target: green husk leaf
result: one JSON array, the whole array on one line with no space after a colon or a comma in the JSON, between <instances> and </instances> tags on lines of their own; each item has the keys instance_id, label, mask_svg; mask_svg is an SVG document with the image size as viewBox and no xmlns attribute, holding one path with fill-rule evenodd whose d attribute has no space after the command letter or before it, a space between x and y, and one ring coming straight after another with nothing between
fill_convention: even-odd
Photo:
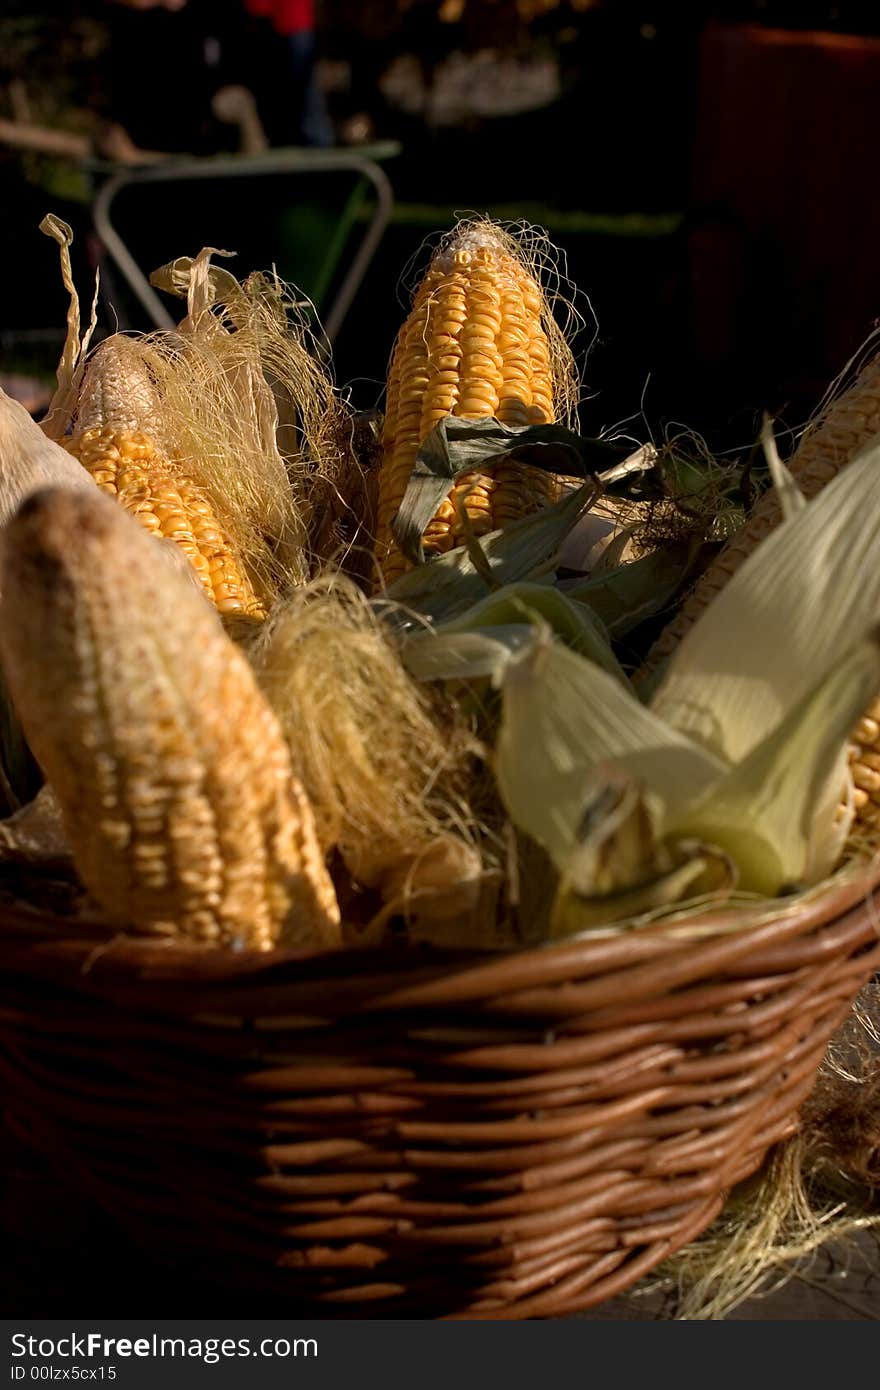
<instances>
[{"instance_id":1,"label":"green husk leaf","mask_svg":"<svg viewBox=\"0 0 880 1390\"><path fill-rule=\"evenodd\" d=\"M859 643L774 729L747 757L680 818L667 817L666 828L671 836L696 836L725 850L738 865L742 889L772 896L819 881L834 868L847 827L836 825L833 811L845 782L847 744L854 723L880 687L880 642L876 637Z\"/></svg>"},{"instance_id":2,"label":"green husk leaf","mask_svg":"<svg viewBox=\"0 0 880 1390\"><path fill-rule=\"evenodd\" d=\"M660 547L643 558L607 571L592 575L589 579L565 581L558 587L566 596L580 604L587 604L602 622L611 637L618 639L625 636L642 622L669 607L692 573L701 566L707 549L704 545L683 542Z\"/></svg>"},{"instance_id":3,"label":"green husk leaf","mask_svg":"<svg viewBox=\"0 0 880 1390\"><path fill-rule=\"evenodd\" d=\"M597 664L628 688L629 682L617 660L601 622L586 606L571 602L553 588L525 583L508 586L474 606L458 619L427 631L423 630L405 638L400 652L410 674L420 680L468 680L489 677L499 685L507 662L530 643L536 629L549 629L573 650Z\"/></svg>"},{"instance_id":4,"label":"green husk leaf","mask_svg":"<svg viewBox=\"0 0 880 1390\"><path fill-rule=\"evenodd\" d=\"M735 869L726 857L692 844L677 858L659 841L660 809L658 803L635 779L613 768L599 768L592 778L576 847L558 884L549 923L551 936L569 935L659 911L697 892L730 890L736 881Z\"/></svg>"},{"instance_id":5,"label":"green husk leaf","mask_svg":"<svg viewBox=\"0 0 880 1390\"><path fill-rule=\"evenodd\" d=\"M391 530L404 555L416 566L425 562L421 536L461 473L487 470L510 459L556 474L588 478L615 461L622 462L633 457L631 444L585 438L558 424L516 426L504 424L493 418L475 420L449 415L437 423L421 444L405 494ZM641 450L644 468L653 466L654 450Z\"/></svg>"},{"instance_id":6,"label":"green husk leaf","mask_svg":"<svg viewBox=\"0 0 880 1390\"><path fill-rule=\"evenodd\" d=\"M494 675L502 691L502 716L495 756L495 770L501 796L513 822L547 850L567 890L582 898L613 884L616 893L639 887L638 854L642 854L644 882L658 882L681 863L683 842L704 847L699 853L727 857L735 867L740 891L773 896L820 881L836 867L847 827L834 812L846 779L846 745L853 724L880 684L880 644L875 637L859 643L742 762L731 768L664 723L609 674L558 643L544 630L518 652L507 655ZM596 797L597 777L611 793L620 775L638 783L642 816L626 825L628 840L618 838L621 802ZM671 862L655 849L655 841L674 855Z\"/></svg>"},{"instance_id":7,"label":"green husk leaf","mask_svg":"<svg viewBox=\"0 0 880 1390\"><path fill-rule=\"evenodd\" d=\"M607 763L635 778L656 800L665 821L696 801L726 773L725 764L653 715L618 678L560 644L545 627L535 632L532 642L515 658L505 662L500 681L504 705L494 762L499 791L513 821L547 850L560 872L565 874L577 848L595 769Z\"/></svg>"},{"instance_id":8,"label":"green husk leaf","mask_svg":"<svg viewBox=\"0 0 880 1390\"><path fill-rule=\"evenodd\" d=\"M764 539L699 618L675 652L651 700L651 708L662 719L728 762L741 763L844 658L850 647L872 631L880 612L880 567L877 563L877 539L880 529L880 441L868 447L813 499Z\"/></svg>"},{"instance_id":9,"label":"green husk leaf","mask_svg":"<svg viewBox=\"0 0 880 1390\"><path fill-rule=\"evenodd\" d=\"M576 845L565 867L563 888L583 897L605 897L645 884L660 867L660 845L658 835L660 809L655 798L647 793L634 778L613 767L597 769L590 779Z\"/></svg>"},{"instance_id":10,"label":"green husk leaf","mask_svg":"<svg viewBox=\"0 0 880 1390\"><path fill-rule=\"evenodd\" d=\"M481 538L479 544L495 583L500 587L524 579L534 580L551 570L562 542L595 498L596 485L589 479L584 485L546 508ZM390 615L396 624L406 623L398 609L403 608L437 621L446 621L460 614L486 596L487 583L478 573L465 547L459 547L424 563L405 574L389 587L384 598L392 601L396 611Z\"/></svg>"},{"instance_id":11,"label":"green husk leaf","mask_svg":"<svg viewBox=\"0 0 880 1390\"><path fill-rule=\"evenodd\" d=\"M544 623L570 648L591 660L627 684L627 680L614 654L606 631L601 621L588 606L573 601L554 588L522 581L502 588L475 605L459 617L437 627L435 636L423 634L412 640L428 643L452 634L523 625L539 626Z\"/></svg>"},{"instance_id":12,"label":"green husk leaf","mask_svg":"<svg viewBox=\"0 0 880 1390\"><path fill-rule=\"evenodd\" d=\"M592 573L597 576L615 571L622 566L627 549L639 528L638 526L629 526L621 529L605 547L600 556L597 563L593 566Z\"/></svg>"},{"instance_id":13,"label":"green husk leaf","mask_svg":"<svg viewBox=\"0 0 880 1390\"><path fill-rule=\"evenodd\" d=\"M712 846L693 845L688 847L686 859L647 881L608 895L583 896L569 886L561 887L555 899L550 919L549 934L556 938L604 929L615 932L640 925L640 920L653 918L666 909L687 903L695 906L726 899L736 886L736 870L730 858Z\"/></svg>"},{"instance_id":14,"label":"green husk leaf","mask_svg":"<svg viewBox=\"0 0 880 1390\"><path fill-rule=\"evenodd\" d=\"M500 684L509 661L532 642L533 628L527 623L500 625L480 630L443 633L425 632L405 640L401 649L403 664L414 679L422 681L470 681L488 678L496 685Z\"/></svg>"}]
</instances>

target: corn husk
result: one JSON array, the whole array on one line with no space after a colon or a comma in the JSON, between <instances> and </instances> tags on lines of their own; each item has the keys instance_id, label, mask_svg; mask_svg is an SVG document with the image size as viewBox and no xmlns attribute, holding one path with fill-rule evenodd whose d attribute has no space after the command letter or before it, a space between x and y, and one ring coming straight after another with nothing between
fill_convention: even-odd
<instances>
[{"instance_id":1,"label":"corn husk","mask_svg":"<svg viewBox=\"0 0 880 1390\"><path fill-rule=\"evenodd\" d=\"M69 420L73 412L85 369L85 362L91 340L97 325L97 305L101 275L97 271L89 324L82 333L79 298L73 280L70 250L74 238L71 226L49 213L40 224L40 231L55 240L59 247L62 281L68 296L67 331L57 370L57 386L40 426L48 437L56 442L63 438Z\"/></svg>"},{"instance_id":2,"label":"corn husk","mask_svg":"<svg viewBox=\"0 0 880 1390\"><path fill-rule=\"evenodd\" d=\"M810 502L777 527L756 549L704 612L675 653L650 705L659 716L728 761L739 762L771 732L880 619L880 568L875 561L880 530L880 443L863 452Z\"/></svg>"},{"instance_id":3,"label":"corn husk","mask_svg":"<svg viewBox=\"0 0 880 1390\"><path fill-rule=\"evenodd\" d=\"M500 662L493 677L502 690L503 712L495 752L495 771L502 797L515 823L543 845L562 874L566 874L578 848L581 829L596 769L608 764L638 780L655 801L657 821L661 826L700 798L725 775L726 765L695 742L668 726L608 672L561 645L546 628L535 633L528 648Z\"/></svg>"},{"instance_id":4,"label":"corn husk","mask_svg":"<svg viewBox=\"0 0 880 1390\"><path fill-rule=\"evenodd\" d=\"M61 864L73 871L73 857L65 830L60 806L52 789L44 785L33 799L6 819L0 821L0 859L16 859L32 865Z\"/></svg>"},{"instance_id":5,"label":"corn husk","mask_svg":"<svg viewBox=\"0 0 880 1390\"><path fill-rule=\"evenodd\" d=\"M535 580L552 573L559 548L571 529L596 497L597 489L591 480L556 503L481 538L475 544L475 554L463 546L439 556L405 574L388 588L385 597L393 607L396 624L405 626L403 609L412 614L414 624L423 625L426 618L438 622L448 621L466 612L490 591L520 580Z\"/></svg>"},{"instance_id":6,"label":"corn husk","mask_svg":"<svg viewBox=\"0 0 880 1390\"><path fill-rule=\"evenodd\" d=\"M840 859L848 834L850 817L836 814L847 777L847 740L856 719L880 685L880 645L876 638L859 644L758 746L703 798L670 825L674 835L695 833L725 850L740 867L742 887L773 896L792 886L818 882L829 874Z\"/></svg>"},{"instance_id":7,"label":"corn husk","mask_svg":"<svg viewBox=\"0 0 880 1390\"><path fill-rule=\"evenodd\" d=\"M575 602L588 605L602 622L609 636L620 640L642 622L669 609L692 575L704 562L706 547L700 543L679 542L661 546L647 555L616 566L603 565L587 579L573 579L559 583L559 590Z\"/></svg>"},{"instance_id":8,"label":"corn husk","mask_svg":"<svg viewBox=\"0 0 880 1390\"><path fill-rule=\"evenodd\" d=\"M845 771L847 737L856 714L880 679L880 647L873 639L862 643L742 763L730 766L659 719L608 674L544 634L526 648L500 659L494 675L502 690L503 711L494 764L502 797L514 822L547 849L565 885L576 880L584 859L585 828L597 819L591 806L596 770L607 764L635 779L652 806L654 833L643 845L641 873L618 873L614 891L623 892L650 882L657 887L639 906L645 911L675 900L665 876L682 867L680 845L692 843L696 858L725 856L736 870L727 887L771 896L824 879L838 861L847 825L835 811ZM679 874L673 882L701 896L719 883ZM607 885L598 880L573 885L581 897L598 896ZM638 904L631 901L614 905L632 912Z\"/></svg>"},{"instance_id":9,"label":"corn husk","mask_svg":"<svg viewBox=\"0 0 880 1390\"><path fill-rule=\"evenodd\" d=\"M421 443L407 488L392 526L392 534L406 557L414 564L425 563L421 536L452 488L457 477L475 471L488 470L511 458L550 473L585 478L602 472L614 464L627 464L630 473L653 467L656 452L648 445L634 455L627 443L588 439L557 423L515 427L492 418L478 419L449 415L437 423Z\"/></svg>"},{"instance_id":10,"label":"corn husk","mask_svg":"<svg viewBox=\"0 0 880 1390\"><path fill-rule=\"evenodd\" d=\"M456 632L436 635L435 671L441 671L444 648L455 658L457 675L489 674L502 695L502 717L495 750L495 770L503 801L514 823L545 848L560 875L561 890L585 900L610 896L600 874L585 884L583 870L589 841L617 850L612 825L596 828L595 778L606 766L632 780L652 812L638 874L623 863L611 886L617 895L655 885L659 902L669 897L671 875L682 866L681 845L690 844L695 857L720 856L733 865L736 891L770 897L819 883L841 858L852 808L839 803L848 783L846 752L850 728L880 686L880 574L868 555L880 521L880 495L873 483L880 447L867 452L809 505L789 494L789 518L755 553L683 643L658 697L646 708L625 683L555 638L548 626L516 631L480 627L486 605L456 623ZM683 885L704 893L707 881ZM766 631L756 627L756 614L766 618Z\"/></svg>"},{"instance_id":11,"label":"corn husk","mask_svg":"<svg viewBox=\"0 0 880 1390\"><path fill-rule=\"evenodd\" d=\"M21 404L0 390L0 527L6 524L27 496L43 487L56 485L88 491L94 489L94 484L85 471L62 447L48 437Z\"/></svg>"},{"instance_id":12,"label":"corn husk","mask_svg":"<svg viewBox=\"0 0 880 1390\"><path fill-rule=\"evenodd\" d=\"M522 582L506 586L474 606L462 617L437 626L430 632L418 632L404 643L403 656L407 668L419 679L465 679L491 675L503 656L493 647L470 639L475 634L514 652L529 644L531 627L545 625L573 650L587 657L623 683L627 679L615 656L603 624L589 606L572 601L553 587ZM438 644L437 636L446 638L461 637L461 642L444 641Z\"/></svg>"}]
</instances>

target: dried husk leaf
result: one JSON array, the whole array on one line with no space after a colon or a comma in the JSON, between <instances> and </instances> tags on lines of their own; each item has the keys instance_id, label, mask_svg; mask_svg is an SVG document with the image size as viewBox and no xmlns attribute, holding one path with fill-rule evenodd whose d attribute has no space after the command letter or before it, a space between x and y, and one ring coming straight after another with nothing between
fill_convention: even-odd
<instances>
[{"instance_id":1,"label":"dried husk leaf","mask_svg":"<svg viewBox=\"0 0 880 1390\"><path fill-rule=\"evenodd\" d=\"M0 823L0 857L18 859L34 865L51 864L63 864L73 868L73 857L64 827L61 808L53 790L43 786L34 799Z\"/></svg>"},{"instance_id":2,"label":"dried husk leaf","mask_svg":"<svg viewBox=\"0 0 880 1390\"><path fill-rule=\"evenodd\" d=\"M97 325L97 305L100 283L100 272L96 270L95 285L89 325L80 338L80 312L79 299L73 279L70 252L74 236L71 227L53 214L48 214L40 224L40 230L59 244L62 280L69 297L66 338L57 370L57 386L40 427L49 438L58 441L63 437L74 408L81 382L88 348Z\"/></svg>"}]
</instances>

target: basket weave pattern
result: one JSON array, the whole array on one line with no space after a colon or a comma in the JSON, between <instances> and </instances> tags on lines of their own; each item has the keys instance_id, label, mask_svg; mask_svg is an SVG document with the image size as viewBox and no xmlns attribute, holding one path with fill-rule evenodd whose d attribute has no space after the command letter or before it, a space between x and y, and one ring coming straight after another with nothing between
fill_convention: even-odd
<instances>
[{"instance_id":1,"label":"basket weave pattern","mask_svg":"<svg viewBox=\"0 0 880 1390\"><path fill-rule=\"evenodd\" d=\"M103 947L30 912L8 910L0 937L0 1084L10 1123L153 1249L225 1263L239 1282L280 1292L319 1315L535 1317L581 1310L619 1293L706 1227L732 1185L757 1169L768 1146L791 1133L829 1039L880 960L880 944L869 892L877 871L767 924L734 932L706 917L706 934L686 941L660 928L494 957L411 949L254 957L125 940Z\"/></svg>"}]
</instances>

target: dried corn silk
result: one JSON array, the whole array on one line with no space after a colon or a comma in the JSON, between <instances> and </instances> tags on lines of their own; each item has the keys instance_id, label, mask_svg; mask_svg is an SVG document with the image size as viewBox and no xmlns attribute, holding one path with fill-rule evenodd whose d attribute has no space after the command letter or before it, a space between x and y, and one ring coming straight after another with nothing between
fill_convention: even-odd
<instances>
[{"instance_id":1,"label":"dried corn silk","mask_svg":"<svg viewBox=\"0 0 880 1390\"><path fill-rule=\"evenodd\" d=\"M249 651L257 677L280 721L290 747L294 767L314 807L319 840L325 851L338 848L355 882L377 890L399 910L440 916L474 906L484 866L477 845L479 830L468 797L477 745L455 703L434 697L409 679L393 644L361 592L351 582L339 577L315 582L277 608Z\"/></svg>"},{"instance_id":2,"label":"dried corn silk","mask_svg":"<svg viewBox=\"0 0 880 1390\"><path fill-rule=\"evenodd\" d=\"M188 311L178 334L153 334L143 346L163 395L163 420L192 479L205 490L268 601L308 578L313 538L325 528L327 510L334 505L338 480L352 465L348 419L298 299L278 279L255 273L242 285L210 263L210 248L193 260L181 259L155 273L152 282L186 296Z\"/></svg>"}]
</instances>

